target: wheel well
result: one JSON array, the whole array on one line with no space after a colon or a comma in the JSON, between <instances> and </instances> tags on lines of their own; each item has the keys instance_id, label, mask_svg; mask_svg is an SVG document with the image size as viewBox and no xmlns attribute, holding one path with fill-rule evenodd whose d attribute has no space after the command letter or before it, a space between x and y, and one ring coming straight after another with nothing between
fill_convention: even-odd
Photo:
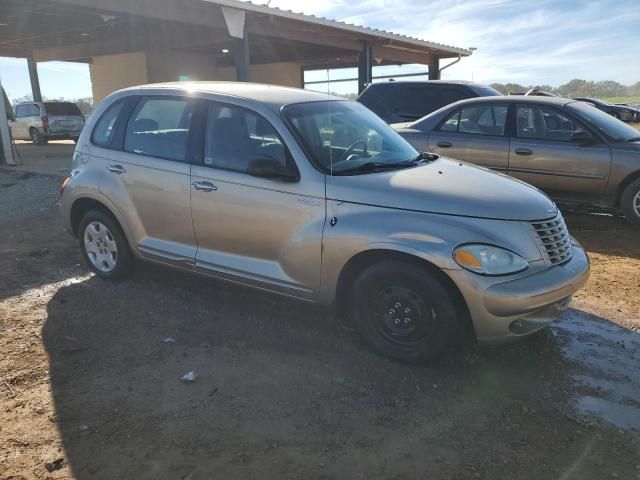
<instances>
[{"instance_id":1,"label":"wheel well","mask_svg":"<svg viewBox=\"0 0 640 480\"><path fill-rule=\"evenodd\" d=\"M78 231L81 220L88 211L93 210L97 210L109 216L119 224L119 223L111 211L102 203L94 199L88 198L80 198L73 203L71 210L71 224L72 230L77 237L78 235Z\"/></svg>"},{"instance_id":2,"label":"wheel well","mask_svg":"<svg viewBox=\"0 0 640 480\"><path fill-rule=\"evenodd\" d=\"M615 203L616 208L621 206L621 198L625 190L631 183L640 178L640 171L636 171L625 178L619 185L617 191Z\"/></svg>"},{"instance_id":3,"label":"wheel well","mask_svg":"<svg viewBox=\"0 0 640 480\"><path fill-rule=\"evenodd\" d=\"M457 313L466 334L475 338L475 333L466 302L456 284L440 269L428 261L410 254L391 250L369 250L358 254L351 258L343 268L339 276L336 288L336 294L335 307L339 315L347 315L349 310L349 302L354 281L362 271L374 263L391 260L408 263L422 268L436 276L451 295L455 305Z\"/></svg>"}]
</instances>

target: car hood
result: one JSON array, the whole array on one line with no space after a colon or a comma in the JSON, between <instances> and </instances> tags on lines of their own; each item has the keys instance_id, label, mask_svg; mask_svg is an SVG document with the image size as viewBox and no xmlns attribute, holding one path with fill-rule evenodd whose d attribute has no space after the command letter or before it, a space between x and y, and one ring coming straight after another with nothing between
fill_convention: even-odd
<instances>
[{"instance_id":1,"label":"car hood","mask_svg":"<svg viewBox=\"0 0 640 480\"><path fill-rule=\"evenodd\" d=\"M327 188L328 197L333 200L432 213L492 219L528 221L550 218L556 214L557 210L554 203L544 194L528 184L474 165L441 157L437 160L425 165L407 169L350 176L336 176L328 179Z\"/></svg>"}]
</instances>

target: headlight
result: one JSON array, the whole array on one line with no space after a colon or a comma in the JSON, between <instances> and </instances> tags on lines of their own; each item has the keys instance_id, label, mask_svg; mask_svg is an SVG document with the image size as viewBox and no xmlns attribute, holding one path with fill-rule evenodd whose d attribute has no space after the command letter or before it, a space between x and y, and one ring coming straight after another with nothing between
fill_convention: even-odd
<instances>
[{"instance_id":1,"label":"headlight","mask_svg":"<svg viewBox=\"0 0 640 480\"><path fill-rule=\"evenodd\" d=\"M455 248L453 256L455 261L462 267L475 273L486 275L503 275L515 273L525 270L528 266L528 262L523 258L515 253L499 247L481 244L468 244Z\"/></svg>"}]
</instances>

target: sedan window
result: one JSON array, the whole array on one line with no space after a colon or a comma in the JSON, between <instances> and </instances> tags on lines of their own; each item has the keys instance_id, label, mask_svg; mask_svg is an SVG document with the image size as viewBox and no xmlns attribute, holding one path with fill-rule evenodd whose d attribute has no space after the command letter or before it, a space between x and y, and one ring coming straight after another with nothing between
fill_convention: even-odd
<instances>
[{"instance_id":1,"label":"sedan window","mask_svg":"<svg viewBox=\"0 0 640 480\"><path fill-rule=\"evenodd\" d=\"M539 106L517 106L517 135L521 138L527 138L548 140L571 141L571 137L573 132L584 129L582 125L554 108Z\"/></svg>"},{"instance_id":2,"label":"sedan window","mask_svg":"<svg viewBox=\"0 0 640 480\"><path fill-rule=\"evenodd\" d=\"M464 108L451 114L440 127L440 131L482 135L503 136L505 132L505 128L508 106L504 105L482 105Z\"/></svg>"}]
</instances>

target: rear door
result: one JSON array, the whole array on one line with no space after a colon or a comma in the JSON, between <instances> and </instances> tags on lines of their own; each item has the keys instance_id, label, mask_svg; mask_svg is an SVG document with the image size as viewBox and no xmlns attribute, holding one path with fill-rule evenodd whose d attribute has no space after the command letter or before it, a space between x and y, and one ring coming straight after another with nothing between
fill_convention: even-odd
<instances>
[{"instance_id":1,"label":"rear door","mask_svg":"<svg viewBox=\"0 0 640 480\"><path fill-rule=\"evenodd\" d=\"M506 122L508 110L508 104L491 102L469 105L452 111L436 129L431 134L429 138L429 150L447 157L465 161L500 171L507 171L509 156L509 139L506 133Z\"/></svg>"},{"instance_id":2,"label":"rear door","mask_svg":"<svg viewBox=\"0 0 640 480\"><path fill-rule=\"evenodd\" d=\"M511 140L509 159L509 174L543 190L551 196L562 200L591 201L604 193L609 177L611 162L611 154L609 146L600 140L593 144L586 145L575 143L570 137L575 130L588 130L581 122L564 110L551 106L540 104L518 104L515 109L515 135Z\"/></svg>"},{"instance_id":3,"label":"rear door","mask_svg":"<svg viewBox=\"0 0 640 480\"><path fill-rule=\"evenodd\" d=\"M181 265L193 265L196 248L190 209L190 180L189 147L191 120L195 101L183 96L155 96L129 97L112 105L101 117L92 133L92 143L89 155L104 171L100 176L99 190L113 202L129 228L133 245L143 256Z\"/></svg>"},{"instance_id":4,"label":"rear door","mask_svg":"<svg viewBox=\"0 0 640 480\"><path fill-rule=\"evenodd\" d=\"M247 173L248 162L260 156L272 157L289 169L298 169L283 139L288 132L277 130L266 117L252 110L236 105L207 100L203 114L205 126L202 137L202 154L192 168L191 201L193 223L198 246L196 261L198 267L216 276L299 297L313 299L318 291L320 279L322 233L325 217L324 180L321 176L306 175L302 171L298 182L287 182L254 177Z\"/></svg>"}]
</instances>

